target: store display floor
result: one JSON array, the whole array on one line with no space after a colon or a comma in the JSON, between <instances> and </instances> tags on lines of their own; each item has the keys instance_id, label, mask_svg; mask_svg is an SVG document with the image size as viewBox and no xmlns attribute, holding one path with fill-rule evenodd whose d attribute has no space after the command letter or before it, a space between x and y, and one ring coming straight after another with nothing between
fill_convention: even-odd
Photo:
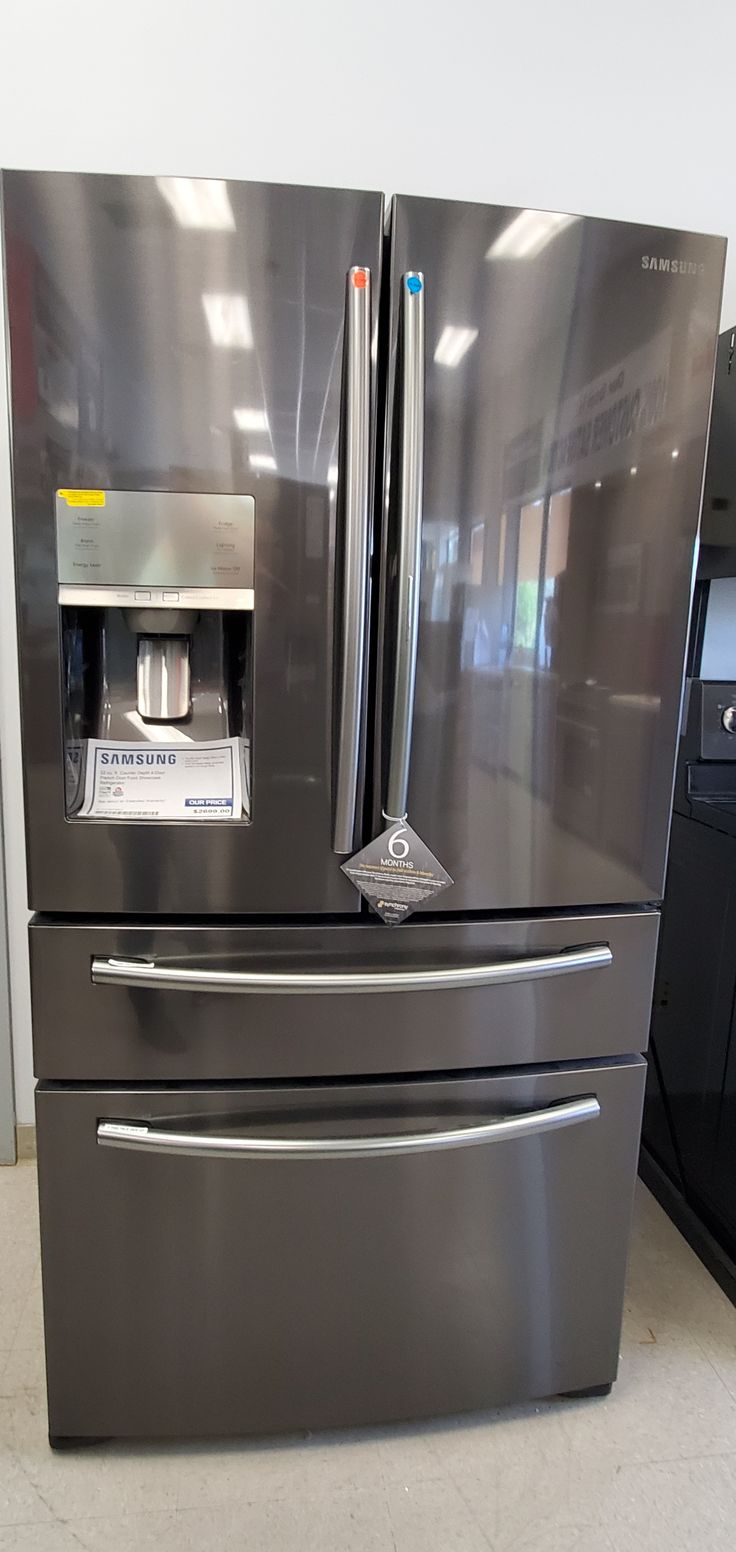
<instances>
[{"instance_id":1,"label":"store display floor","mask_svg":"<svg viewBox=\"0 0 736 1552\"><path fill-rule=\"evenodd\" d=\"M677 1552L688 1547L732 1552L736 1522L736 1312L646 1190L639 1184L619 1379L608 1399L547 1403L424 1424L258 1441L209 1442L195 1445L109 1444L74 1454L52 1454L46 1436L35 1168L26 1163L0 1171L0 1552L224 1552L498 1552Z\"/></svg>"}]
</instances>

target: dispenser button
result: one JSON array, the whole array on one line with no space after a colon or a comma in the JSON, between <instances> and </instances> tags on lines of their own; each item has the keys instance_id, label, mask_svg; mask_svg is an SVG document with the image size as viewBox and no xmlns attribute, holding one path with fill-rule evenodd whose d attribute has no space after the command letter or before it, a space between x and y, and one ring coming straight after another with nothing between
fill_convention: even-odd
<instances>
[{"instance_id":1,"label":"dispenser button","mask_svg":"<svg viewBox=\"0 0 736 1552\"><path fill-rule=\"evenodd\" d=\"M151 592L149 591L136 590L134 593L134 598L136 602L151 602Z\"/></svg>"},{"instance_id":2,"label":"dispenser button","mask_svg":"<svg viewBox=\"0 0 736 1552\"><path fill-rule=\"evenodd\" d=\"M162 601L165 603L179 603L179 593L175 591L163 591L162 596Z\"/></svg>"}]
</instances>

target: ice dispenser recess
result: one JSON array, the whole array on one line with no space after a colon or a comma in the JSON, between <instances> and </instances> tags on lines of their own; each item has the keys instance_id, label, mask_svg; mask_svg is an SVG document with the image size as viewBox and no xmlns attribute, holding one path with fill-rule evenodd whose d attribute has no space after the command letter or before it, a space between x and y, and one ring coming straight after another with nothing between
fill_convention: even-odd
<instances>
[{"instance_id":1,"label":"ice dispenser recess","mask_svg":"<svg viewBox=\"0 0 736 1552\"><path fill-rule=\"evenodd\" d=\"M251 495L64 489L56 493L56 528L61 639L66 812L69 818L123 820L251 819L255 502Z\"/></svg>"}]
</instances>

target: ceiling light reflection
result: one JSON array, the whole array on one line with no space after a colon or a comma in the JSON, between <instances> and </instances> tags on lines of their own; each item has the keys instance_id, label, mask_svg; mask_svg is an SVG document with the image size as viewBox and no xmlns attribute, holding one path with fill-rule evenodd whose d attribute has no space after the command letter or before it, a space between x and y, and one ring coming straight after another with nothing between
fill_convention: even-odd
<instances>
[{"instance_id":1,"label":"ceiling light reflection","mask_svg":"<svg viewBox=\"0 0 736 1552\"><path fill-rule=\"evenodd\" d=\"M435 362L444 366L453 367L457 366L478 337L478 329L469 327L446 325L441 334L434 355Z\"/></svg>"},{"instance_id":2,"label":"ceiling light reflection","mask_svg":"<svg viewBox=\"0 0 736 1552\"><path fill-rule=\"evenodd\" d=\"M249 461L250 465L254 470L275 471L277 467L276 460L272 455L266 454L255 453L250 455Z\"/></svg>"},{"instance_id":3,"label":"ceiling light reflection","mask_svg":"<svg viewBox=\"0 0 736 1552\"><path fill-rule=\"evenodd\" d=\"M536 256L555 236L581 218L573 215L529 209L521 211L499 235L485 254L486 260L523 258Z\"/></svg>"},{"instance_id":4,"label":"ceiling light reflection","mask_svg":"<svg viewBox=\"0 0 736 1552\"><path fill-rule=\"evenodd\" d=\"M244 432L251 432L268 431L269 425L267 413L263 409L242 407L235 407L233 411L234 419L238 429Z\"/></svg>"},{"instance_id":5,"label":"ceiling light reflection","mask_svg":"<svg viewBox=\"0 0 736 1552\"><path fill-rule=\"evenodd\" d=\"M203 293L202 301L212 342L218 347L249 349L253 348L253 336L247 299L243 294L221 293Z\"/></svg>"},{"instance_id":6,"label":"ceiling light reflection","mask_svg":"<svg viewBox=\"0 0 736 1552\"><path fill-rule=\"evenodd\" d=\"M193 229L230 231L235 230L235 222L226 184L223 180L179 177L156 177L157 188L170 207L180 226Z\"/></svg>"}]
</instances>

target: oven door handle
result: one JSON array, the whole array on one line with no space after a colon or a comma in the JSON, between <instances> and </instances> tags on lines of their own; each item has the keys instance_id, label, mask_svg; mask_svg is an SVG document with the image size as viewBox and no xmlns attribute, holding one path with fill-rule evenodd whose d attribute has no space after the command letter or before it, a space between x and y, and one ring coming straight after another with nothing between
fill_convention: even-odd
<instances>
[{"instance_id":1,"label":"oven door handle","mask_svg":"<svg viewBox=\"0 0 736 1552\"><path fill-rule=\"evenodd\" d=\"M415 1133L329 1138L237 1137L167 1130L134 1121L100 1120L97 1125L97 1141L99 1146L151 1153L224 1158L314 1160L393 1157L461 1148L535 1136L598 1118L601 1106L596 1096L585 1096L529 1112L501 1117L475 1126Z\"/></svg>"},{"instance_id":2,"label":"oven door handle","mask_svg":"<svg viewBox=\"0 0 736 1552\"><path fill-rule=\"evenodd\" d=\"M409 992L462 989L529 981L611 966L614 957L608 944L600 944L530 957L477 965L383 971L307 971L299 972L219 970L173 964L158 964L154 960L93 957L90 977L95 984L136 988L147 987L195 992L224 992L270 994L348 994Z\"/></svg>"}]
</instances>

